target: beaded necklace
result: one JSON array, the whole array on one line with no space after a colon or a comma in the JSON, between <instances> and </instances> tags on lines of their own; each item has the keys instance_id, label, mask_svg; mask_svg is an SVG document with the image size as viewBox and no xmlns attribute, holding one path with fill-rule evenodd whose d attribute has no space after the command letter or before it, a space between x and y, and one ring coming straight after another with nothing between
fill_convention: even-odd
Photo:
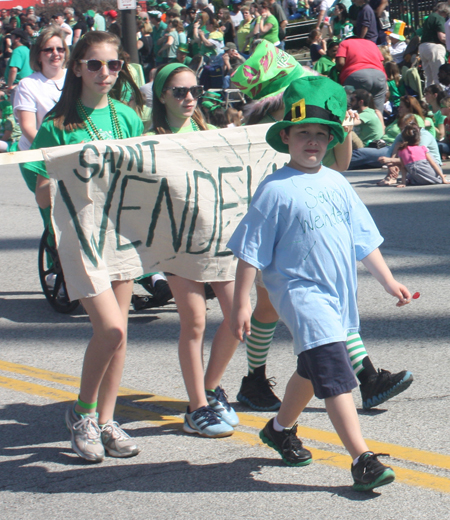
<instances>
[{"instance_id":1,"label":"beaded necklace","mask_svg":"<svg viewBox=\"0 0 450 520\"><path fill-rule=\"evenodd\" d=\"M102 136L93 121L88 114L85 107L79 98L77 101L77 108L79 112L83 119L83 124L85 129L89 135L92 140L103 140ZM110 110L111 122L112 123L113 135L115 139L123 139L123 135L120 127L115 107L110 97L108 95L108 105Z\"/></svg>"},{"instance_id":2,"label":"beaded necklace","mask_svg":"<svg viewBox=\"0 0 450 520\"><path fill-rule=\"evenodd\" d=\"M190 122L192 130L193 131L200 131L200 129L198 125L193 118L190 118ZM172 127L171 126L166 116L166 121L168 126L172 133L176 133Z\"/></svg>"}]
</instances>

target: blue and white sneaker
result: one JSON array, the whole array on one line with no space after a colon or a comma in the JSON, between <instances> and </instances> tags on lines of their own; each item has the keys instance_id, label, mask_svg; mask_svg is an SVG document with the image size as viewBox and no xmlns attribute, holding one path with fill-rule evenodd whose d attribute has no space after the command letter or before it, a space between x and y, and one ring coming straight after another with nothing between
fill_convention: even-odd
<instances>
[{"instance_id":1,"label":"blue and white sneaker","mask_svg":"<svg viewBox=\"0 0 450 520\"><path fill-rule=\"evenodd\" d=\"M237 426L239 423L239 419L235 411L228 402L227 397L228 397L222 387L218 386L213 390L206 390L206 396L209 406L226 422L231 426Z\"/></svg>"},{"instance_id":2,"label":"blue and white sneaker","mask_svg":"<svg viewBox=\"0 0 450 520\"><path fill-rule=\"evenodd\" d=\"M196 433L203 437L216 438L226 437L232 435L235 430L227 423L209 406L204 406L190 413L188 412L189 407L186 412L183 426L183 430L188 433Z\"/></svg>"}]
</instances>

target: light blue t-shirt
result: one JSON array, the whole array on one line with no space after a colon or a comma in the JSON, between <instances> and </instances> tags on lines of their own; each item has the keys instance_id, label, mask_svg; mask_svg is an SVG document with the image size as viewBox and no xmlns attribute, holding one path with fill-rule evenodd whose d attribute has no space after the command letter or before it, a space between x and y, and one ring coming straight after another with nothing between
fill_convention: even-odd
<instances>
[{"instance_id":1,"label":"light blue t-shirt","mask_svg":"<svg viewBox=\"0 0 450 520\"><path fill-rule=\"evenodd\" d=\"M357 306L357 260L363 259L380 245L383 240L369 212L349 183L341 174L324 166L315 174L306 174L286 166L265 178L256 191L247 214L240 223L227 245L237 257L260 269L272 303L292 334L294 341L294 349L296 356L305 350L329 343L346 340L347 333L359 330L359 318Z\"/></svg>"},{"instance_id":2,"label":"light blue t-shirt","mask_svg":"<svg viewBox=\"0 0 450 520\"><path fill-rule=\"evenodd\" d=\"M420 128L420 146L426 146L433 157L437 163L441 166L442 162L441 156L439 151L436 139L432 136L430 132L424 128ZM402 134L399 134L391 146L389 156L391 156L394 150L397 145L403 142Z\"/></svg>"}]
</instances>

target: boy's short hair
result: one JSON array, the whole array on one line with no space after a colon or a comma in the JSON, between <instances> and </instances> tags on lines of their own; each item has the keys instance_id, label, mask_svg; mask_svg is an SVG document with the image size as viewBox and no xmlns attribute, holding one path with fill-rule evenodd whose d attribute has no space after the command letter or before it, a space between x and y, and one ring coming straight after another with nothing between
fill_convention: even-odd
<instances>
[{"instance_id":1,"label":"boy's short hair","mask_svg":"<svg viewBox=\"0 0 450 520\"><path fill-rule=\"evenodd\" d=\"M373 101L373 97L371 93L364 89L356 89L351 95L355 97L358 101L363 101L365 107L369 107L374 103L370 103Z\"/></svg>"}]
</instances>

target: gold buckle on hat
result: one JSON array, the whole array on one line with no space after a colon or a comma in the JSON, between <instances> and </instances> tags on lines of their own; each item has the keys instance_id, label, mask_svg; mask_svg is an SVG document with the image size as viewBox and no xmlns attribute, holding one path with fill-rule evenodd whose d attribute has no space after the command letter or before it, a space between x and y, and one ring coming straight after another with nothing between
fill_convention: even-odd
<instances>
[{"instance_id":1,"label":"gold buckle on hat","mask_svg":"<svg viewBox=\"0 0 450 520\"><path fill-rule=\"evenodd\" d=\"M302 120L305 119L306 115L306 106L305 99L302 99L292 105L291 110L291 121L293 122L297 122Z\"/></svg>"}]
</instances>

